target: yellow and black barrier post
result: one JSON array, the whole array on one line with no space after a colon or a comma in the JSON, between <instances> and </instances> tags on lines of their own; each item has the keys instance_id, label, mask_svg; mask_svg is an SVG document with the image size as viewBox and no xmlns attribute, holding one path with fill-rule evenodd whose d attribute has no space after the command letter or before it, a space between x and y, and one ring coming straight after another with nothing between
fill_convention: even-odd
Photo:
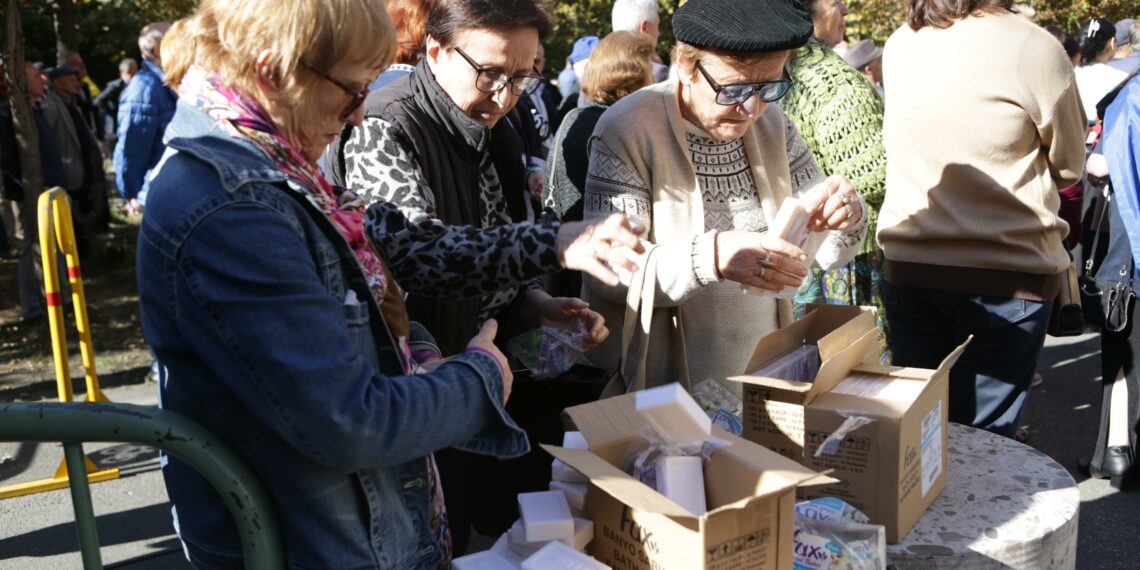
<instances>
[{"instance_id":1,"label":"yellow and black barrier post","mask_svg":"<svg viewBox=\"0 0 1140 570\"><path fill-rule=\"evenodd\" d=\"M41 194L38 201L38 221L48 317L50 328L58 394L60 402L72 402L74 398L70 373L67 338L65 326L63 297L59 275L59 254L63 255L66 261L67 271L86 382L85 402L110 402L99 387L80 264L68 196L61 188L55 188ZM0 487L0 499L65 488L70 484L66 457L52 477L8 486ZM99 482L119 478L119 469L99 469L87 456L82 456L89 482ZM76 446L78 453L82 455L81 447ZM78 463L73 457L73 466Z\"/></svg>"}]
</instances>

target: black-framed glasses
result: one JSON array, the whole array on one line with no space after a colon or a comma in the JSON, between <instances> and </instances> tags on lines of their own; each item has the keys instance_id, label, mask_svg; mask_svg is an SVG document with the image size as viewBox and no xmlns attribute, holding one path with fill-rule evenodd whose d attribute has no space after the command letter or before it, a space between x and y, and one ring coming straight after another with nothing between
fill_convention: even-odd
<instances>
[{"instance_id":1,"label":"black-framed glasses","mask_svg":"<svg viewBox=\"0 0 1140 570\"><path fill-rule=\"evenodd\" d=\"M793 84L785 68L782 79L748 83L737 83L722 85L715 82L699 61L695 64L697 69L709 84L716 94L716 102L721 105L728 106L738 105L746 102L754 95L758 95L761 101L769 103L778 100L787 94Z\"/></svg>"},{"instance_id":2,"label":"black-framed glasses","mask_svg":"<svg viewBox=\"0 0 1140 570\"><path fill-rule=\"evenodd\" d=\"M511 93L517 97L528 96L538 88L542 78L536 68L532 69L533 74L511 76L504 73L501 69L495 68L482 67L456 45L453 49L463 57L476 72L476 88L482 92L492 94L497 93L509 84Z\"/></svg>"},{"instance_id":3,"label":"black-framed glasses","mask_svg":"<svg viewBox=\"0 0 1140 570\"><path fill-rule=\"evenodd\" d=\"M301 61L300 65L304 67L316 75L338 87L352 98L343 110L339 116L339 120L347 122L351 116L365 101L370 91L367 86L361 91L317 69L308 63Z\"/></svg>"}]
</instances>

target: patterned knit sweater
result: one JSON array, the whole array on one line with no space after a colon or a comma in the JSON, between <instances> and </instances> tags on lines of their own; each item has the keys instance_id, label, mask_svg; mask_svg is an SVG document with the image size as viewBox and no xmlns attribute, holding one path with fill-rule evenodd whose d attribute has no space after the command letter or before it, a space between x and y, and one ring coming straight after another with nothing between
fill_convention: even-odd
<instances>
[{"instance_id":1,"label":"patterned knit sweater","mask_svg":"<svg viewBox=\"0 0 1140 570\"><path fill-rule=\"evenodd\" d=\"M884 104L872 84L830 48L814 38L797 52L790 67L794 87L779 105L796 127L822 170L826 175L841 174L847 177L869 206L871 236L875 235L877 220L886 192L886 155L882 135ZM864 242L862 253L876 250L875 240L869 239Z\"/></svg>"},{"instance_id":2,"label":"patterned knit sweater","mask_svg":"<svg viewBox=\"0 0 1140 570\"><path fill-rule=\"evenodd\" d=\"M649 334L645 381L648 388L674 381L716 379L739 395L742 385L724 379L744 373L758 340L792 321L791 303L767 295L757 296L743 293L739 285L716 275L715 237L720 230L766 231L784 197L803 195L825 179L801 137L776 106L769 106L739 140L718 141L683 118L679 105L678 80L674 78L625 97L604 113L592 135L584 208L585 220L597 219L619 211L647 228L647 238L657 245L655 309ZM858 252L867 230L867 215L846 232L813 233L804 249L823 270L848 264ZM626 308L626 287L606 287L590 277L584 279L583 296L605 319L611 331L622 331ZM588 356L594 365L610 370L617 368L622 334L614 334Z\"/></svg>"}]
</instances>

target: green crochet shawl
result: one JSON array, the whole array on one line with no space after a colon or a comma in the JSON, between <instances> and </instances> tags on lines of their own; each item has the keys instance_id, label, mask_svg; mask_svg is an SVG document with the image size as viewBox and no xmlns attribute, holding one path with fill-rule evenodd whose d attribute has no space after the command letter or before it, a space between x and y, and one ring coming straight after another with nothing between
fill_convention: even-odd
<instances>
[{"instance_id":1,"label":"green crochet shawl","mask_svg":"<svg viewBox=\"0 0 1140 570\"><path fill-rule=\"evenodd\" d=\"M814 37L807 45L796 52L790 65L790 73L795 85L780 103L781 108L796 127L824 173L828 175L841 174L847 177L869 206L870 224L862 253L877 251L875 235L879 210L883 204L886 188L886 156L882 135L884 103L871 83L830 48Z\"/></svg>"}]
</instances>

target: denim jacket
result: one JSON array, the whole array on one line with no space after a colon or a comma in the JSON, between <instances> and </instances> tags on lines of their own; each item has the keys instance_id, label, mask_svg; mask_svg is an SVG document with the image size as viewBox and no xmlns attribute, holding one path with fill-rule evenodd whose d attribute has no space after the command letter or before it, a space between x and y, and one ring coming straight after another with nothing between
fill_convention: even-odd
<instances>
[{"instance_id":1,"label":"denim jacket","mask_svg":"<svg viewBox=\"0 0 1140 570\"><path fill-rule=\"evenodd\" d=\"M455 356L432 373L403 377L397 348L347 244L321 213L292 191L267 157L249 143L227 136L206 114L182 102L167 132L168 149L156 170L140 233L137 260L142 321L146 339L167 371L160 387L161 405L196 420L245 458L275 500L290 568L401 569L435 567L441 560L440 546L430 527L426 455L449 446L500 457L519 456L530 449L526 437L502 407L502 374L493 358L474 351ZM180 535L193 562L201 568L241 568L241 548L237 531L222 501L201 477L173 457L162 468ZM361 304L344 303L349 290L354 291Z\"/></svg>"}]
</instances>

